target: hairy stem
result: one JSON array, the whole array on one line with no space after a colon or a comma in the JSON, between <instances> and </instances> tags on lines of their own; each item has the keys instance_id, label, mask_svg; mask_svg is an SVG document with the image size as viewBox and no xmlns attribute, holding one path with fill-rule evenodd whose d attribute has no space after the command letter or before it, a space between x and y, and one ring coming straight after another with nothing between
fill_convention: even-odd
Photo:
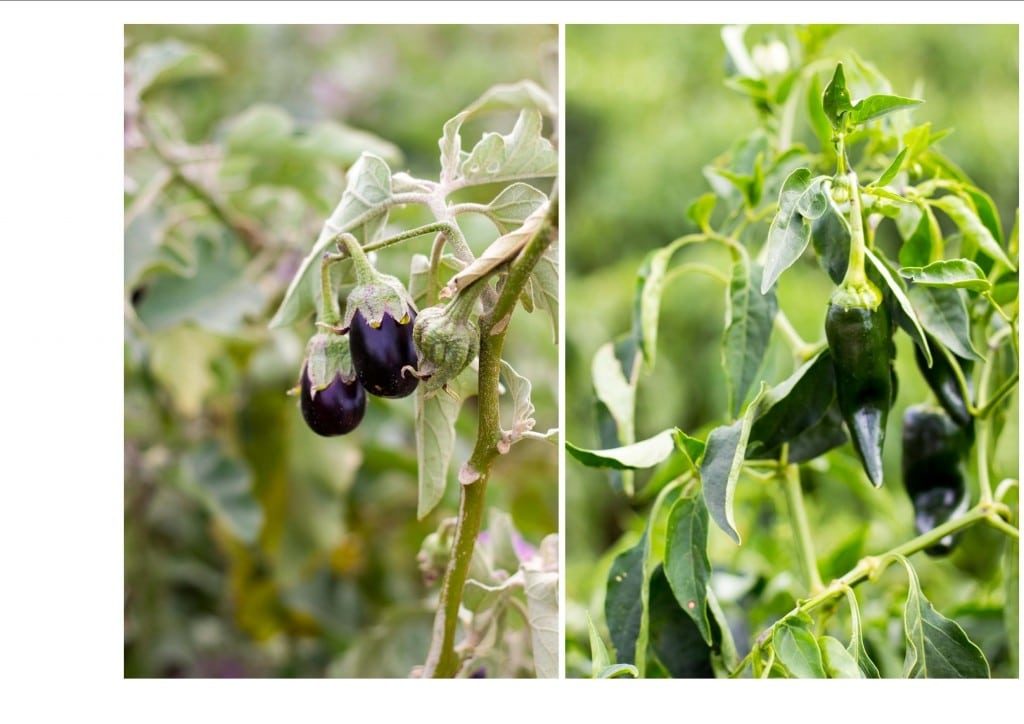
<instances>
[{"instance_id":1,"label":"hairy stem","mask_svg":"<svg viewBox=\"0 0 1024 724\"><path fill-rule=\"evenodd\" d=\"M431 644L423 674L424 678L448 678L457 674L461 660L455 648L455 638L463 591L485 508L485 495L492 462L499 455L498 444L501 439L499 407L499 384L502 349L508 326L507 322L532 271L553 240L553 229L557 223L557 201L553 200L545 221L508 268L506 281L492 310L480 320L480 340L478 386L478 431L475 445L469 460L460 473L460 506L452 553L442 583L439 604L434 624Z\"/></svg>"},{"instance_id":2,"label":"hairy stem","mask_svg":"<svg viewBox=\"0 0 1024 724\"><path fill-rule=\"evenodd\" d=\"M812 595L819 592L824 588L817 565L814 547L802 494L799 469L796 464L785 465L782 475L784 480L784 490L791 520L798 557L805 581Z\"/></svg>"}]
</instances>

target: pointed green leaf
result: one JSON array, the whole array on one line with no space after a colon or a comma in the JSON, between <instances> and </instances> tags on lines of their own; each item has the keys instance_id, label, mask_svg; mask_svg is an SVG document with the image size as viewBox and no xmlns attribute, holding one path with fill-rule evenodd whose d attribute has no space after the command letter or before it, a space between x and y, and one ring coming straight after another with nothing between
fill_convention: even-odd
<instances>
[{"instance_id":1,"label":"pointed green leaf","mask_svg":"<svg viewBox=\"0 0 1024 724\"><path fill-rule=\"evenodd\" d=\"M900 275L913 281L916 285L959 288L981 292L988 291L991 285L985 274L978 265L968 259L956 259L934 262L923 267L904 267L900 269Z\"/></svg>"},{"instance_id":2,"label":"pointed green leaf","mask_svg":"<svg viewBox=\"0 0 1024 724\"><path fill-rule=\"evenodd\" d=\"M768 391L760 406L760 412L752 424L747 449L748 458L763 451L773 451L815 425L823 418L835 399L835 378L830 352L826 349L797 369L791 376Z\"/></svg>"},{"instance_id":3,"label":"pointed green leaf","mask_svg":"<svg viewBox=\"0 0 1024 724\"><path fill-rule=\"evenodd\" d=\"M588 612L587 618L591 653L591 663L592 669L591 678L599 678L602 672L606 670L611 663L609 654L603 639L594 624Z\"/></svg>"},{"instance_id":4,"label":"pointed green leaf","mask_svg":"<svg viewBox=\"0 0 1024 724\"><path fill-rule=\"evenodd\" d=\"M787 177L779 194L778 209L770 226L766 243L767 249L765 256L764 273L760 287L761 293L766 293L775 283L781 274L793 264L803 254L811 237L811 223L801 214L801 208L819 208L823 212L828 201L827 195L823 192L819 178L812 179L810 169L798 168ZM809 198L801 203L805 196Z\"/></svg>"},{"instance_id":5,"label":"pointed green leaf","mask_svg":"<svg viewBox=\"0 0 1024 724\"><path fill-rule=\"evenodd\" d=\"M943 211L957 226L966 239L973 243L984 254L990 258L1003 264L1011 270L1016 270L1015 266L992 233L982 222L975 210L959 196L953 195L947 195L931 202L935 206Z\"/></svg>"},{"instance_id":6,"label":"pointed green leaf","mask_svg":"<svg viewBox=\"0 0 1024 724\"><path fill-rule=\"evenodd\" d=\"M605 618L616 654L618 662L631 664L635 662L636 642L640 632L642 612L642 592L644 581L643 565L646 552L648 533L647 530L635 546L618 555L613 562L608 576L605 599Z\"/></svg>"},{"instance_id":7,"label":"pointed green leaf","mask_svg":"<svg viewBox=\"0 0 1024 724\"><path fill-rule=\"evenodd\" d=\"M906 558L900 558L909 576L909 588L904 613L904 629L907 648L903 673L905 678L990 678L989 666L980 648L969 639L964 631L956 622L941 615L922 593L916 571Z\"/></svg>"},{"instance_id":8,"label":"pointed green leaf","mask_svg":"<svg viewBox=\"0 0 1024 724\"><path fill-rule=\"evenodd\" d=\"M922 327L931 335L935 337L948 349L962 359L981 360L982 358L975 349L971 340L970 325L964 300L960 290L947 287L929 287L915 284L909 291L908 295Z\"/></svg>"},{"instance_id":9,"label":"pointed green leaf","mask_svg":"<svg viewBox=\"0 0 1024 724\"><path fill-rule=\"evenodd\" d=\"M910 327L907 331L918 345L925 357L929 367L932 363L932 357L923 326L917 315L908 295L908 291L899 275L894 273L887 263L870 249L865 249L865 253L884 280L890 291L897 301L902 311L904 319L910 323Z\"/></svg>"},{"instance_id":10,"label":"pointed green leaf","mask_svg":"<svg viewBox=\"0 0 1024 724\"><path fill-rule=\"evenodd\" d=\"M818 642L825 670L830 678L865 678L856 661L840 641L830 636L823 636Z\"/></svg>"},{"instance_id":11,"label":"pointed green leaf","mask_svg":"<svg viewBox=\"0 0 1024 724\"><path fill-rule=\"evenodd\" d=\"M681 608L692 618L705 642L710 646L713 642L707 611L707 589L711 568L707 553L708 524L709 518L707 508L700 493L693 496L679 499L669 513L664 568L668 582Z\"/></svg>"},{"instance_id":12,"label":"pointed green leaf","mask_svg":"<svg viewBox=\"0 0 1024 724\"><path fill-rule=\"evenodd\" d=\"M735 528L733 513L733 497L744 459L751 423L766 388L762 382L760 390L747 407L742 417L731 424L715 428L709 435L701 468L701 476L705 500L711 519L739 545L741 539Z\"/></svg>"},{"instance_id":13,"label":"pointed green leaf","mask_svg":"<svg viewBox=\"0 0 1024 724\"><path fill-rule=\"evenodd\" d=\"M876 181L872 185L881 187L885 186L894 180L902 168L904 162L908 154L908 149L904 147Z\"/></svg>"},{"instance_id":14,"label":"pointed green leaf","mask_svg":"<svg viewBox=\"0 0 1024 724\"><path fill-rule=\"evenodd\" d=\"M729 387L730 413L737 416L749 391L756 380L768 346L778 305L774 290L769 289L767 294L760 292L762 271L759 266L751 264L746 254L740 254L734 261L728 299L722 345L723 364Z\"/></svg>"},{"instance_id":15,"label":"pointed green leaf","mask_svg":"<svg viewBox=\"0 0 1024 724\"><path fill-rule=\"evenodd\" d=\"M827 678L820 649L814 636L802 622L794 619L788 619L774 629L772 643L776 656L776 661L791 678Z\"/></svg>"},{"instance_id":16,"label":"pointed green leaf","mask_svg":"<svg viewBox=\"0 0 1024 724\"><path fill-rule=\"evenodd\" d=\"M575 458L588 467L603 467L619 469L639 469L653 467L668 458L675 448L674 439L675 428L663 431L647 439L628 445L610 449L598 450L591 450L580 448L566 441L566 449Z\"/></svg>"},{"instance_id":17,"label":"pointed green leaf","mask_svg":"<svg viewBox=\"0 0 1024 724\"><path fill-rule=\"evenodd\" d=\"M850 120L855 124L860 124L875 119L892 112L909 108L921 104L922 100L914 99L891 95L872 95L859 101L852 109L850 113Z\"/></svg>"},{"instance_id":18,"label":"pointed green leaf","mask_svg":"<svg viewBox=\"0 0 1024 724\"><path fill-rule=\"evenodd\" d=\"M847 88L842 63L838 63L836 67L834 74L823 94L822 105L825 114L834 129L841 130L843 126L843 115L851 110L852 106L849 92Z\"/></svg>"}]
</instances>

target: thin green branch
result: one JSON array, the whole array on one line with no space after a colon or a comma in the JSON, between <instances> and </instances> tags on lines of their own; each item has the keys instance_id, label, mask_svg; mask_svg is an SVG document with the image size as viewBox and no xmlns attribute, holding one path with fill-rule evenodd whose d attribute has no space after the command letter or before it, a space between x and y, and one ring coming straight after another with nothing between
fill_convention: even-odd
<instances>
[{"instance_id":1,"label":"thin green branch","mask_svg":"<svg viewBox=\"0 0 1024 724\"><path fill-rule=\"evenodd\" d=\"M811 594L816 594L824 588L818 568L814 547L802 494L799 469L796 464L789 464L781 471L784 484L784 490L793 530L799 563Z\"/></svg>"}]
</instances>

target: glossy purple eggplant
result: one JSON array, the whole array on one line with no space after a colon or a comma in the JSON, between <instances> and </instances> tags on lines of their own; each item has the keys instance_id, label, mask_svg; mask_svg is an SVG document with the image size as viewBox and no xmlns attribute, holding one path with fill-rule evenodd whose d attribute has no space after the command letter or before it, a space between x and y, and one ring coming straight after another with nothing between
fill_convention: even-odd
<instances>
[{"instance_id":1,"label":"glossy purple eggplant","mask_svg":"<svg viewBox=\"0 0 1024 724\"><path fill-rule=\"evenodd\" d=\"M310 429L319 435L327 437L347 434L356 428L363 418L366 406L366 397L364 389L356 378L346 383L339 373L328 386L320 390L313 397L311 381L304 366L301 381L300 405L303 417Z\"/></svg>"},{"instance_id":2,"label":"glossy purple eggplant","mask_svg":"<svg viewBox=\"0 0 1024 724\"><path fill-rule=\"evenodd\" d=\"M415 313L409 309L409 320L404 324L400 324L389 314L385 313L378 328L371 327L360 311L356 311L352 319L349 334L352 362L359 380L367 392L381 397L398 398L407 396L415 390L419 381L412 371L417 368L418 354L413 341L413 332ZM413 368L403 372L404 367Z\"/></svg>"}]
</instances>

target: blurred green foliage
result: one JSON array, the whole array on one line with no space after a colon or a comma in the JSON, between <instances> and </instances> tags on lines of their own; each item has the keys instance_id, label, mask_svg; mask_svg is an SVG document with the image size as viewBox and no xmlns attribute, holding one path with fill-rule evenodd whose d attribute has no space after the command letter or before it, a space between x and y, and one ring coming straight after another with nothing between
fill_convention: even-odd
<instances>
[{"instance_id":1,"label":"blurred green foliage","mask_svg":"<svg viewBox=\"0 0 1024 724\"><path fill-rule=\"evenodd\" d=\"M723 84L731 71L718 26L569 26L566 31L567 276L566 329L566 440L585 448L599 448L590 367L596 348L631 328L636 272L645 253L696 229L685 213L691 201L709 189L701 170L757 126L759 117L749 100ZM933 129L955 128L939 145L979 186L992 193L1005 229L1012 229L1018 194L1018 47L1016 26L845 26L823 45L822 58L846 57L853 52L877 66L898 93L927 99L912 115L916 123L931 121ZM668 286L663 297L657 365L638 385L636 440L673 426L703 439L709 429L729 418L720 346L726 298L719 282L699 274ZM912 343L898 334L899 397L890 419L885 457L886 485L879 491L844 481L860 478L851 455L834 453L804 474L805 499L824 578L844 573L861 555L882 551L914 536L911 508L899 479L899 424L904 408L930 395L914 364ZM644 525L644 502L633 506L610 486L607 474L569 460L566 472L567 675L590 676L587 612L600 624L606 578L613 558L637 541ZM735 499L736 518L746 538L739 548L714 528L708 545L720 598L741 602L752 625L767 625L792 607L791 585L798 569L782 491L771 483L741 478ZM981 527L969 532L956 556L942 560L914 557L923 585L934 605L960 622L985 651L997 677L1011 671L1002 631L999 580L987 562L999 563L1000 537ZM805 341L822 341L825 309L833 284L808 260L793 267L778 286L779 304ZM880 625L901 607L907 583L895 569L884 576L876 593L859 595L865 620ZM1018 476L1017 425L1009 423L996 447L996 479ZM791 371L791 357L784 343L772 340L762 377L775 384ZM690 248L685 259L728 269L728 253L718 248ZM788 37L788 29L756 26L746 30L747 45ZM802 107L793 137L815 151L819 146ZM898 675L902 661L884 661L888 642L879 640L870 652L889 675ZM758 630L733 632L741 642ZM1008 417L1017 418L1016 394Z\"/></svg>"},{"instance_id":2,"label":"blurred green foliage","mask_svg":"<svg viewBox=\"0 0 1024 724\"><path fill-rule=\"evenodd\" d=\"M125 676L405 676L426 657L434 606L415 559L423 539L456 510L454 481L437 511L417 522L413 399L390 401L370 398L364 423L344 438L320 439L303 424L295 398L284 394L296 384L312 321L272 332L266 327L293 273L344 189L344 170L367 147L386 158L394 170L436 178L442 124L493 84L529 78L550 86L558 33L552 26L129 26L125 28L126 86L125 145ZM553 446L530 442L496 465L488 503L511 513L524 537L534 544L557 527L556 458ZM509 359L532 382L539 430L557 426L557 367L549 321L539 314L519 314L506 341ZM412 253L430 248L426 237L379 256L382 270L406 277ZM470 399L460 418L453 467L467 457L475 429L475 405ZM487 221L468 219L463 229L475 249L495 236ZM420 210L401 210L390 218L396 229L428 221ZM507 132L515 116L498 117L494 127ZM462 135L474 143L481 127L470 123ZM490 200L486 187L468 201Z\"/></svg>"}]
</instances>

